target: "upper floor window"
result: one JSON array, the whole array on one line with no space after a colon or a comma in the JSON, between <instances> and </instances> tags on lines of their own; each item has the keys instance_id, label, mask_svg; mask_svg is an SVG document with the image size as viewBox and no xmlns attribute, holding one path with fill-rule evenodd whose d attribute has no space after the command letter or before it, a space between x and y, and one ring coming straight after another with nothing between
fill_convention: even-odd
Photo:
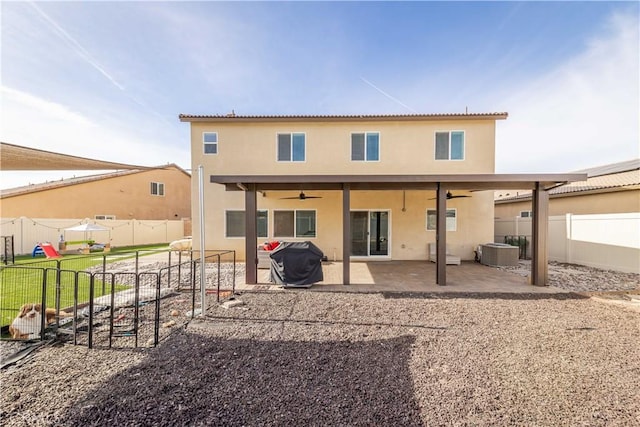
<instances>
[{"instance_id":1,"label":"upper floor window","mask_svg":"<svg viewBox=\"0 0 640 427\"><path fill-rule=\"evenodd\" d=\"M117 216L113 215L96 215L95 214L94 219L99 220L115 220Z\"/></svg>"},{"instance_id":2,"label":"upper floor window","mask_svg":"<svg viewBox=\"0 0 640 427\"><path fill-rule=\"evenodd\" d=\"M203 140L204 154L218 154L218 136L217 132L203 132Z\"/></svg>"},{"instance_id":3,"label":"upper floor window","mask_svg":"<svg viewBox=\"0 0 640 427\"><path fill-rule=\"evenodd\" d=\"M464 160L464 131L452 131L450 132L436 132L435 137L435 160Z\"/></svg>"},{"instance_id":4,"label":"upper floor window","mask_svg":"<svg viewBox=\"0 0 640 427\"><path fill-rule=\"evenodd\" d=\"M457 214L456 209L447 209L445 214L446 218L446 231L456 231L457 227ZM427 209L427 216L426 225L427 230L436 230L437 214L436 209Z\"/></svg>"},{"instance_id":5,"label":"upper floor window","mask_svg":"<svg viewBox=\"0 0 640 427\"><path fill-rule=\"evenodd\" d=\"M366 132L364 133L352 133L351 138L351 161L379 161L379 156L380 136L378 132Z\"/></svg>"},{"instance_id":6,"label":"upper floor window","mask_svg":"<svg viewBox=\"0 0 640 427\"><path fill-rule=\"evenodd\" d=\"M154 195L160 196L164 196L164 185L163 183L155 182L151 182L151 194Z\"/></svg>"},{"instance_id":7,"label":"upper floor window","mask_svg":"<svg viewBox=\"0 0 640 427\"><path fill-rule=\"evenodd\" d=\"M523 218L532 218L533 216L533 214L531 210L527 210L523 211L520 211L520 217Z\"/></svg>"},{"instance_id":8,"label":"upper floor window","mask_svg":"<svg viewBox=\"0 0 640 427\"><path fill-rule=\"evenodd\" d=\"M305 133L279 133L277 136L277 160L284 162L305 162Z\"/></svg>"}]
</instances>

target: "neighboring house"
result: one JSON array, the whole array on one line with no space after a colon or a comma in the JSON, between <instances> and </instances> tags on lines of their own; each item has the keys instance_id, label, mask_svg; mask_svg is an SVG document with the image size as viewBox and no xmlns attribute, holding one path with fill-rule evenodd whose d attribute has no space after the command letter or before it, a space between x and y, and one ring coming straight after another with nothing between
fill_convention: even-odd
<instances>
[{"instance_id":1,"label":"neighboring house","mask_svg":"<svg viewBox=\"0 0 640 427\"><path fill-rule=\"evenodd\" d=\"M466 260L473 260L476 245L493 241L493 190L501 188L527 188L535 190L541 217L545 217L546 189L584 175L495 175L495 121L506 119L507 113L476 113L472 114L436 114L345 116L240 116L235 114L216 116L179 115L181 121L191 123L192 170L203 168L204 223L206 247L212 249L234 249L247 264L247 283L256 283L257 245L270 240L311 240L331 260L429 260L428 243L438 242L438 259L444 260L445 250ZM199 179L193 179L192 187L193 234L197 245L199 232ZM437 262L437 283L445 285L445 263ZM534 283L545 284L546 270L534 274ZM542 251L533 268L547 269ZM349 284L349 262L344 262L343 281ZM545 227L536 234L543 240ZM537 245L544 252L544 240Z\"/></svg>"},{"instance_id":2,"label":"neighboring house","mask_svg":"<svg viewBox=\"0 0 640 427\"><path fill-rule=\"evenodd\" d=\"M553 216L568 214L582 215L589 214L632 213L640 212L640 159L628 161L591 168L579 171L587 174L587 180L568 183L549 190L549 215ZM506 190L495 192L495 219L505 219L518 217L527 218L531 216L531 191L510 191Z\"/></svg>"},{"instance_id":3,"label":"neighboring house","mask_svg":"<svg viewBox=\"0 0 640 427\"><path fill-rule=\"evenodd\" d=\"M191 175L173 163L163 166L141 170L128 170L29 185L0 191L0 216L4 218L20 217L41 218L87 218L95 220L113 219L120 220L132 219L145 220L177 220L191 217Z\"/></svg>"}]
</instances>

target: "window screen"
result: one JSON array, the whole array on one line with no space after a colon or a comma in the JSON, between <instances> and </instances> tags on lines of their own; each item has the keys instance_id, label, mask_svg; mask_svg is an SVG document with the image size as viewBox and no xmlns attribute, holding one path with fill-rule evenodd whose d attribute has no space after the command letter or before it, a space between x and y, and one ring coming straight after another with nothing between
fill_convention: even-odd
<instances>
[{"instance_id":1,"label":"window screen","mask_svg":"<svg viewBox=\"0 0 640 427\"><path fill-rule=\"evenodd\" d=\"M291 134L278 134L278 161L291 161Z\"/></svg>"},{"instance_id":2,"label":"window screen","mask_svg":"<svg viewBox=\"0 0 640 427\"><path fill-rule=\"evenodd\" d=\"M294 211L274 211L274 237L294 237Z\"/></svg>"},{"instance_id":3,"label":"window screen","mask_svg":"<svg viewBox=\"0 0 640 427\"><path fill-rule=\"evenodd\" d=\"M436 147L435 160L449 160L449 132L436 132Z\"/></svg>"},{"instance_id":4,"label":"window screen","mask_svg":"<svg viewBox=\"0 0 640 427\"><path fill-rule=\"evenodd\" d=\"M351 160L358 161L365 161L365 139L364 134L352 134L351 155Z\"/></svg>"}]
</instances>

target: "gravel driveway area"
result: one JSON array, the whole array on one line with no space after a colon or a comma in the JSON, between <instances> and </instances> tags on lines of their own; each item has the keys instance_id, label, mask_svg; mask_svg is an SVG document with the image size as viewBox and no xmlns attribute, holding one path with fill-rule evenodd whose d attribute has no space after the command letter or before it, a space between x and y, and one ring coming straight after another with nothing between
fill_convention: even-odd
<instances>
[{"instance_id":1,"label":"gravel driveway area","mask_svg":"<svg viewBox=\"0 0 640 427\"><path fill-rule=\"evenodd\" d=\"M388 426L491 425L556 426L560 425L619 426L640 425L640 313L622 307L606 304L575 294L499 297L492 295L425 297L415 295L357 294L295 291L245 293L237 297L245 304L234 308L211 307L206 318L193 320L152 349L89 350L82 346L54 345L39 349L27 362L1 371L0 424L7 426L213 426Z\"/></svg>"}]
</instances>

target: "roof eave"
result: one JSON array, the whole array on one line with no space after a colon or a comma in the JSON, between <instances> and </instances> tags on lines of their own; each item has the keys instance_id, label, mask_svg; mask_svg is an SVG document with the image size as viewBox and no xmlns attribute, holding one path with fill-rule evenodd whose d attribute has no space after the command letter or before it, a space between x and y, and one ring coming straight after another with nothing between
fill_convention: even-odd
<instances>
[{"instance_id":1,"label":"roof eave","mask_svg":"<svg viewBox=\"0 0 640 427\"><path fill-rule=\"evenodd\" d=\"M268 116L210 115L196 115L180 114L178 119L182 122L224 122L228 123L241 122L281 122L285 121L308 122L344 122L367 121L431 121L454 120L502 120L507 119L509 113L503 112L498 112L494 113L426 114L398 115L294 115Z\"/></svg>"}]
</instances>

